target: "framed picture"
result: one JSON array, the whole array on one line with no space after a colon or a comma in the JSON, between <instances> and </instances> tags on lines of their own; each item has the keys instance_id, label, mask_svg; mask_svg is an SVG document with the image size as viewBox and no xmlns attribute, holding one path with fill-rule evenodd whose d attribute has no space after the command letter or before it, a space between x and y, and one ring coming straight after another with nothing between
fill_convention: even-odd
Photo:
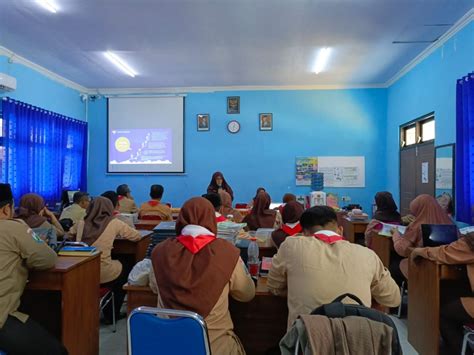
<instances>
[{"instance_id":1,"label":"framed picture","mask_svg":"<svg viewBox=\"0 0 474 355\"><path fill-rule=\"evenodd\" d=\"M239 114L240 112L240 97L238 96L230 96L232 97L227 97L227 114Z\"/></svg>"},{"instance_id":2,"label":"framed picture","mask_svg":"<svg viewBox=\"0 0 474 355\"><path fill-rule=\"evenodd\" d=\"M260 113L259 116L259 129L262 131L271 131L273 128L273 117L272 113Z\"/></svg>"},{"instance_id":3,"label":"framed picture","mask_svg":"<svg viewBox=\"0 0 474 355\"><path fill-rule=\"evenodd\" d=\"M197 117L197 131L210 131L210 115L208 114L198 114Z\"/></svg>"}]
</instances>

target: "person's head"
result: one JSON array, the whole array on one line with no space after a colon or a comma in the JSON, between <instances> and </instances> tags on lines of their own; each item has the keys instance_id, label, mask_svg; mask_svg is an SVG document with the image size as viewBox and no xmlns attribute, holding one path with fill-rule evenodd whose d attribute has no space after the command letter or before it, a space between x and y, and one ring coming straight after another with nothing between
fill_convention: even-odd
<instances>
[{"instance_id":1,"label":"person's head","mask_svg":"<svg viewBox=\"0 0 474 355\"><path fill-rule=\"evenodd\" d=\"M418 217L422 215L425 216L437 214L445 214L447 213L443 210L434 197L426 194L421 194L414 199L410 204L409 208L411 213L416 217Z\"/></svg>"},{"instance_id":2,"label":"person's head","mask_svg":"<svg viewBox=\"0 0 474 355\"><path fill-rule=\"evenodd\" d=\"M310 208L303 212L300 219L300 223L302 227L304 235L312 235L317 232L323 230L327 230L335 232L342 236L342 228L338 226L337 220L337 216L335 212L331 207L325 206L315 206Z\"/></svg>"},{"instance_id":3,"label":"person's head","mask_svg":"<svg viewBox=\"0 0 474 355\"><path fill-rule=\"evenodd\" d=\"M230 195L230 194L223 190L222 189L219 193L219 194L221 201L221 205L227 208L232 208L232 199Z\"/></svg>"},{"instance_id":4,"label":"person's head","mask_svg":"<svg viewBox=\"0 0 474 355\"><path fill-rule=\"evenodd\" d=\"M151 186L150 191L150 197L154 200L161 200L162 196L163 196L164 190L163 186L158 184L155 184Z\"/></svg>"},{"instance_id":5,"label":"person's head","mask_svg":"<svg viewBox=\"0 0 474 355\"><path fill-rule=\"evenodd\" d=\"M119 203L119 199L118 194L114 191L110 191L107 191L100 195L103 197L107 198L111 201L114 208L115 209L117 209Z\"/></svg>"},{"instance_id":6,"label":"person's head","mask_svg":"<svg viewBox=\"0 0 474 355\"><path fill-rule=\"evenodd\" d=\"M78 204L81 208L85 209L89 206L90 200L89 194L85 192L76 192L73 196L73 203Z\"/></svg>"},{"instance_id":7,"label":"person's head","mask_svg":"<svg viewBox=\"0 0 474 355\"><path fill-rule=\"evenodd\" d=\"M215 210L215 211L219 211L222 205L222 203L220 195L215 193L208 193L201 196L209 201L210 201L213 206Z\"/></svg>"},{"instance_id":8,"label":"person's head","mask_svg":"<svg viewBox=\"0 0 474 355\"><path fill-rule=\"evenodd\" d=\"M253 213L260 213L266 210L268 210L271 204L271 198L270 196L267 192L263 191L259 191L254 199Z\"/></svg>"},{"instance_id":9,"label":"person's head","mask_svg":"<svg viewBox=\"0 0 474 355\"><path fill-rule=\"evenodd\" d=\"M378 192L375 196L375 203L377 207L378 210L387 210L396 211L397 207L395 202L391 193L387 191L381 191L383 192Z\"/></svg>"},{"instance_id":10,"label":"person's head","mask_svg":"<svg viewBox=\"0 0 474 355\"><path fill-rule=\"evenodd\" d=\"M224 180L223 174L220 172L215 172L212 177L212 181L211 183L216 186L223 186Z\"/></svg>"},{"instance_id":11,"label":"person's head","mask_svg":"<svg viewBox=\"0 0 474 355\"><path fill-rule=\"evenodd\" d=\"M21 210L23 210L25 214L29 215L33 215L38 214L44 209L45 205L44 199L40 196L36 194L32 193L30 193L22 196L20 200L19 206Z\"/></svg>"},{"instance_id":12,"label":"person's head","mask_svg":"<svg viewBox=\"0 0 474 355\"><path fill-rule=\"evenodd\" d=\"M437 196L436 200L442 208L448 215L452 215L454 211L453 201L451 195L448 193L442 193L441 195Z\"/></svg>"},{"instance_id":13,"label":"person's head","mask_svg":"<svg viewBox=\"0 0 474 355\"><path fill-rule=\"evenodd\" d=\"M296 201L291 201L287 203L286 203L282 210L282 217L283 223L295 223L299 221L304 210L303 206L298 202Z\"/></svg>"},{"instance_id":14,"label":"person's head","mask_svg":"<svg viewBox=\"0 0 474 355\"><path fill-rule=\"evenodd\" d=\"M287 203L291 202L292 201L296 201L296 196L294 194L290 193L286 193L283 197L282 201L286 204Z\"/></svg>"},{"instance_id":15,"label":"person's head","mask_svg":"<svg viewBox=\"0 0 474 355\"><path fill-rule=\"evenodd\" d=\"M123 196L130 198L131 195L131 191L128 185L126 184L122 184L117 187L116 192L118 195Z\"/></svg>"},{"instance_id":16,"label":"person's head","mask_svg":"<svg viewBox=\"0 0 474 355\"><path fill-rule=\"evenodd\" d=\"M255 200L257 196L258 196L260 192L266 192L265 188L261 187L257 188L255 196L253 199L254 200Z\"/></svg>"},{"instance_id":17,"label":"person's head","mask_svg":"<svg viewBox=\"0 0 474 355\"><path fill-rule=\"evenodd\" d=\"M113 203L110 199L104 196L99 196L90 202L86 212L85 220L90 220L91 218L95 218L100 215L104 215L111 216L113 215L114 208Z\"/></svg>"},{"instance_id":18,"label":"person's head","mask_svg":"<svg viewBox=\"0 0 474 355\"><path fill-rule=\"evenodd\" d=\"M217 224L215 214L215 210L212 204L206 199L202 197L195 197L185 202L181 209L178 217L176 223L176 231L177 235L181 235L182 229L187 225L198 225L203 227L207 229L211 232L216 235L217 233Z\"/></svg>"},{"instance_id":19,"label":"person's head","mask_svg":"<svg viewBox=\"0 0 474 355\"><path fill-rule=\"evenodd\" d=\"M0 219L9 219L13 217L14 205L13 197L11 189L10 184L0 184Z\"/></svg>"}]
</instances>

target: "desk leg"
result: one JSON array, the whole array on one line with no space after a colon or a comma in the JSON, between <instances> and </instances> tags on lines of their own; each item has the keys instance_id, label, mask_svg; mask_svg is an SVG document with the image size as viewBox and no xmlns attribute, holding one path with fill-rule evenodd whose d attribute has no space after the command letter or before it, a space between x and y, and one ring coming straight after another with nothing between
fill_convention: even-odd
<instances>
[{"instance_id":1,"label":"desk leg","mask_svg":"<svg viewBox=\"0 0 474 355\"><path fill-rule=\"evenodd\" d=\"M350 242L353 243L355 242L355 235L354 226L352 223L348 222L349 223L344 223L343 232L344 237Z\"/></svg>"},{"instance_id":2,"label":"desk leg","mask_svg":"<svg viewBox=\"0 0 474 355\"><path fill-rule=\"evenodd\" d=\"M410 263L409 270L409 283L408 287L409 291L408 302L408 340L420 355L439 355L439 337L440 339L439 326L440 294L440 267L435 263L423 258L419 264Z\"/></svg>"},{"instance_id":3,"label":"desk leg","mask_svg":"<svg viewBox=\"0 0 474 355\"><path fill-rule=\"evenodd\" d=\"M100 273L100 257L95 259L77 268L66 274L63 280L62 297L62 341L70 355L97 355L99 352L99 295Z\"/></svg>"}]
</instances>

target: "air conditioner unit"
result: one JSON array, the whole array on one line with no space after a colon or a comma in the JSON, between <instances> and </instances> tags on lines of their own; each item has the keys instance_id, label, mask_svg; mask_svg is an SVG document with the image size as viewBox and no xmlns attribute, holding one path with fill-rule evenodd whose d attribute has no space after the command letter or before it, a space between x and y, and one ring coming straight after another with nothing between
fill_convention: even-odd
<instances>
[{"instance_id":1,"label":"air conditioner unit","mask_svg":"<svg viewBox=\"0 0 474 355\"><path fill-rule=\"evenodd\" d=\"M12 91L16 90L17 85L17 81L16 78L13 77L3 73L0 73L0 91Z\"/></svg>"}]
</instances>

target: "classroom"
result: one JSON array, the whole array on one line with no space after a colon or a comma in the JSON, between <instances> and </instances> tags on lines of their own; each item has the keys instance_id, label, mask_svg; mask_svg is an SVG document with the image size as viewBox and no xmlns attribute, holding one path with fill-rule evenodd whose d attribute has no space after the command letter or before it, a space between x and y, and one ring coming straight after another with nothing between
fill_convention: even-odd
<instances>
[{"instance_id":1,"label":"classroom","mask_svg":"<svg viewBox=\"0 0 474 355\"><path fill-rule=\"evenodd\" d=\"M149 0L5 0L0 2L0 355L29 354L115 355L170 354L256 355L291 354L414 354L429 355L474 354L474 0L348 0L238 0Z\"/></svg>"}]
</instances>

